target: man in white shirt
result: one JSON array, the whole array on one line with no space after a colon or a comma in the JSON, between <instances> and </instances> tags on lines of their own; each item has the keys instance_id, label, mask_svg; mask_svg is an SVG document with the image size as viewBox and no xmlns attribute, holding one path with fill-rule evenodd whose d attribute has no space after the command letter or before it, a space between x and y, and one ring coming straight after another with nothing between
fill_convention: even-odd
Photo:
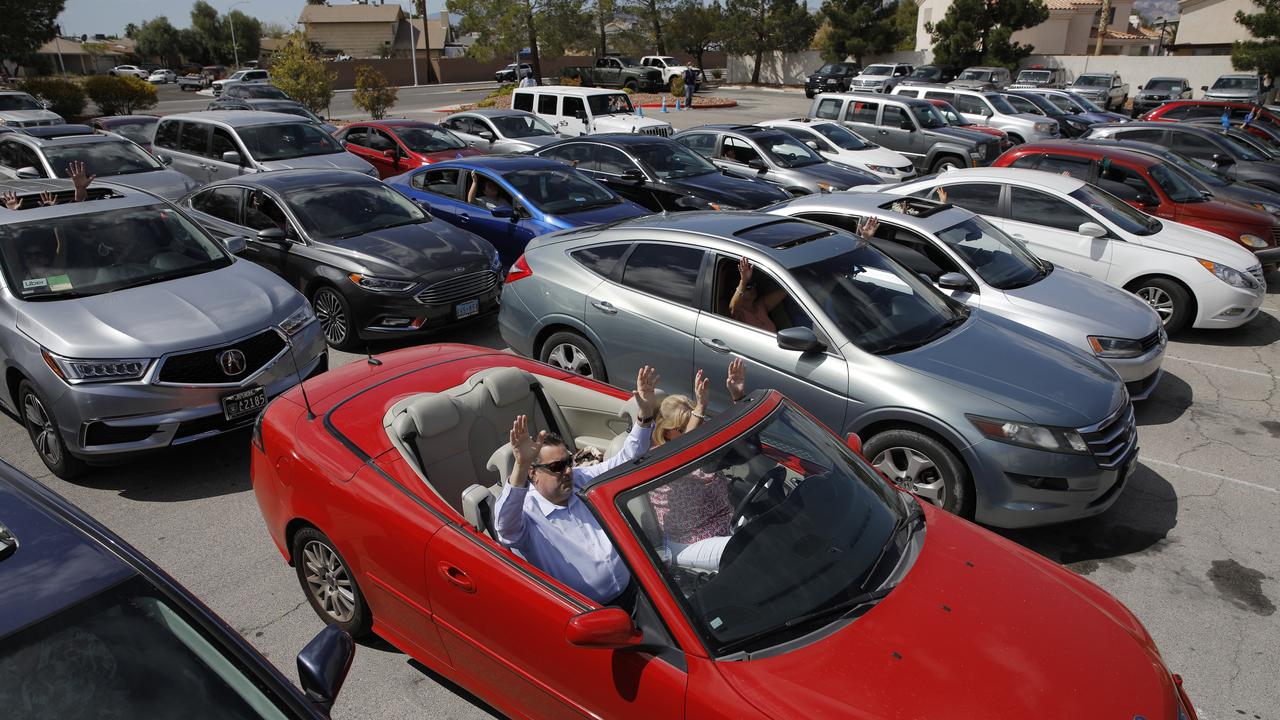
<instances>
[{"instance_id":1,"label":"man in white shirt","mask_svg":"<svg viewBox=\"0 0 1280 720\"><path fill-rule=\"evenodd\" d=\"M638 456L650 447L653 422L657 406L655 388L660 378L653 368L645 366L637 374L635 396L639 416L633 424L623 447L615 456L600 464L579 468L573 467L573 459L563 441L556 435L540 431L536 441L529 436L527 416L517 416L509 436L516 461L510 478L496 504L495 524L499 540L505 546L518 551L530 562L569 587L602 604L615 600L629 588L630 575L609 538L592 513L574 493L596 477ZM528 492L531 483L535 492Z\"/></svg>"}]
</instances>

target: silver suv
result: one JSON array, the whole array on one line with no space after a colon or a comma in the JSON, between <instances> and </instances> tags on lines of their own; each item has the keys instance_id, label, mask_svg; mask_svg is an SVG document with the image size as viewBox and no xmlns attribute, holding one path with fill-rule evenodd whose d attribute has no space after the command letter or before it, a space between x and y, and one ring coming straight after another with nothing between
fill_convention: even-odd
<instances>
[{"instance_id":1,"label":"silver suv","mask_svg":"<svg viewBox=\"0 0 1280 720\"><path fill-rule=\"evenodd\" d=\"M1040 115L1020 113L998 92L935 86L911 86L895 88L894 94L933 100L943 100L951 104L957 112L972 123L994 127L1005 131L1013 143L1018 144L1060 138L1059 125L1053 120Z\"/></svg>"},{"instance_id":2,"label":"silver suv","mask_svg":"<svg viewBox=\"0 0 1280 720\"><path fill-rule=\"evenodd\" d=\"M508 279L498 320L502 337L516 352L602 379L628 377L644 364L654 365L673 389L687 389L697 368L719 377L735 356L746 360L751 385L780 389L833 430L863 435L865 455L890 478L943 508L998 526L1015 527L1065 521L1102 513L1116 500L1137 459L1137 435L1131 402L1117 374L1096 358L1054 338L953 299L857 237L828 225L758 213L698 211L646 217L534 238ZM747 288L761 303L744 323L731 315L743 256L755 267Z\"/></svg>"},{"instance_id":3,"label":"silver suv","mask_svg":"<svg viewBox=\"0 0 1280 720\"><path fill-rule=\"evenodd\" d=\"M67 169L72 162L83 162L87 174L102 180L109 178L115 183L149 191L171 200L176 200L197 187L197 183L186 175L166 167L164 163L130 140L110 132L96 132L86 125L63 125L28 129L23 132L8 133L0 137L0 179L29 179L67 176Z\"/></svg>"},{"instance_id":4,"label":"silver suv","mask_svg":"<svg viewBox=\"0 0 1280 720\"><path fill-rule=\"evenodd\" d=\"M88 200L72 202L72 185L66 180L0 181L0 192L15 191L23 202L19 210L0 209L0 331L0 354L7 380L0 404L20 416L41 459L55 475L66 478L80 474L88 463L106 462L139 452L200 440L250 423L268 400L328 365L325 344L310 306L300 293L266 269L233 256L245 247L243 237L217 243L171 203L144 191L105 184L90 188ZM57 205L40 206L40 192L54 193Z\"/></svg>"},{"instance_id":5,"label":"silver suv","mask_svg":"<svg viewBox=\"0 0 1280 720\"><path fill-rule=\"evenodd\" d=\"M61 116L47 109L45 105L28 93L12 91L0 91L0 126L5 126L17 128L53 125L60 125L66 122Z\"/></svg>"}]
</instances>

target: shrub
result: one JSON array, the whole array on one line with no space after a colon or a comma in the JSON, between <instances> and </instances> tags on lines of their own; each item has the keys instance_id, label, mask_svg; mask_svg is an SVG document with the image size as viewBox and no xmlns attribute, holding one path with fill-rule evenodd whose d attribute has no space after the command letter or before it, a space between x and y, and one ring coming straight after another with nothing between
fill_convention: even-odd
<instances>
[{"instance_id":1,"label":"shrub","mask_svg":"<svg viewBox=\"0 0 1280 720\"><path fill-rule=\"evenodd\" d=\"M474 105L478 108L485 108L497 106L497 100L502 97L511 95L518 86L513 83L502 85L498 88L492 91L484 98Z\"/></svg>"},{"instance_id":2,"label":"shrub","mask_svg":"<svg viewBox=\"0 0 1280 720\"><path fill-rule=\"evenodd\" d=\"M286 43L273 56L271 72L272 82L289 96L317 114L325 112L334 94L333 85L338 74L327 72L325 64L314 52L302 31L296 31L286 36Z\"/></svg>"},{"instance_id":3,"label":"shrub","mask_svg":"<svg viewBox=\"0 0 1280 720\"><path fill-rule=\"evenodd\" d=\"M559 84L563 86L573 86L577 87L582 85L581 77L561 77Z\"/></svg>"},{"instance_id":4,"label":"shrub","mask_svg":"<svg viewBox=\"0 0 1280 720\"><path fill-rule=\"evenodd\" d=\"M717 69L712 69L712 77L716 80L720 80L722 76L721 70Z\"/></svg>"},{"instance_id":5,"label":"shrub","mask_svg":"<svg viewBox=\"0 0 1280 720\"><path fill-rule=\"evenodd\" d=\"M49 109L57 113L70 122L73 118L83 114L86 103L85 93L77 83L56 78L34 78L25 80L18 89L50 103Z\"/></svg>"},{"instance_id":6,"label":"shrub","mask_svg":"<svg viewBox=\"0 0 1280 720\"><path fill-rule=\"evenodd\" d=\"M355 90L352 100L354 104L367 112L374 120L379 120L385 117L387 112L396 102L398 93L397 89L389 86L385 77L370 65L363 65L356 68L356 77Z\"/></svg>"},{"instance_id":7,"label":"shrub","mask_svg":"<svg viewBox=\"0 0 1280 720\"><path fill-rule=\"evenodd\" d=\"M671 95L677 98L683 98L685 91L685 83L682 76L678 75L671 79L670 85Z\"/></svg>"},{"instance_id":8,"label":"shrub","mask_svg":"<svg viewBox=\"0 0 1280 720\"><path fill-rule=\"evenodd\" d=\"M99 108L104 115L123 115L132 114L139 110L154 107L157 103L157 93L155 87L148 82L135 77L97 75L88 78L85 84L85 90L88 96Z\"/></svg>"}]
</instances>

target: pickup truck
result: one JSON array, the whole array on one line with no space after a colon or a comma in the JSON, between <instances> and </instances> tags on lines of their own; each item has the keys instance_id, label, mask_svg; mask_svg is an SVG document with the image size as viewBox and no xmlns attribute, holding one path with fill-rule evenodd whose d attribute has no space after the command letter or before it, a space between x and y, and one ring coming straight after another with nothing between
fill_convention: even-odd
<instances>
[{"instance_id":1,"label":"pickup truck","mask_svg":"<svg viewBox=\"0 0 1280 720\"><path fill-rule=\"evenodd\" d=\"M676 58L669 56L644 56L641 60L641 65L658 69L662 72L666 84L669 90L674 79L682 76L689 66L678 64ZM701 70L697 68L693 68L696 74L697 80L694 88L703 81L704 77Z\"/></svg>"},{"instance_id":2,"label":"pickup truck","mask_svg":"<svg viewBox=\"0 0 1280 720\"><path fill-rule=\"evenodd\" d=\"M1129 86L1123 82L1118 73L1085 73L1078 76L1066 89L1076 93L1096 104L1102 106L1105 111L1120 111L1124 109L1128 99Z\"/></svg>"},{"instance_id":3,"label":"pickup truck","mask_svg":"<svg viewBox=\"0 0 1280 720\"><path fill-rule=\"evenodd\" d=\"M176 81L180 91L198 91L203 89L208 86L209 81L206 77L200 74L186 74L188 75L179 76Z\"/></svg>"},{"instance_id":4,"label":"pickup truck","mask_svg":"<svg viewBox=\"0 0 1280 720\"><path fill-rule=\"evenodd\" d=\"M610 56L596 59L594 66L566 67L560 76L564 78L579 79L583 87L625 88L635 92L661 92L668 88L662 71L656 68L639 65L631 58Z\"/></svg>"}]
</instances>

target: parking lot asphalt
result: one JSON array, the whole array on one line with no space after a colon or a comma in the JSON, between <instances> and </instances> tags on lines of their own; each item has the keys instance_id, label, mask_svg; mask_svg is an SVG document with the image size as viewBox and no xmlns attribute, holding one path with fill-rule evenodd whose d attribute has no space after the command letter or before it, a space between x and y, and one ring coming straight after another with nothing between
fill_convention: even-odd
<instances>
[{"instance_id":1,"label":"parking lot asphalt","mask_svg":"<svg viewBox=\"0 0 1280 720\"><path fill-rule=\"evenodd\" d=\"M1237 331L1187 331L1171 339L1164 365L1166 374L1151 398L1137 406L1142 463L1115 506L1104 515L1078 523L1001 534L1086 576L1122 600L1149 629L1171 670L1179 672L1203 719L1280 720L1280 692L1275 668L1280 667L1280 545L1280 412L1280 273L1271 273L1264 311ZM98 470L75 482L60 481L44 469L16 418L0 416L0 457L51 486L118 532L184 583L291 677L295 677L294 656L323 626L306 602L292 569L283 562L267 535L249 484L247 433L239 433L116 467ZM338 718L486 718L493 714L480 702L383 642L363 642L333 715ZM730 95L741 102L736 111L696 111L669 114L677 128L708 122L748 122L768 117L793 117L808 107L803 95L742 91ZM494 322L483 322L432 339L503 348ZM413 92L415 106L426 107L442 93ZM362 356L333 352L331 366L360 360ZM689 392L676 378L665 379L666 391ZM393 349L392 345L375 345L375 353Z\"/></svg>"}]
</instances>

